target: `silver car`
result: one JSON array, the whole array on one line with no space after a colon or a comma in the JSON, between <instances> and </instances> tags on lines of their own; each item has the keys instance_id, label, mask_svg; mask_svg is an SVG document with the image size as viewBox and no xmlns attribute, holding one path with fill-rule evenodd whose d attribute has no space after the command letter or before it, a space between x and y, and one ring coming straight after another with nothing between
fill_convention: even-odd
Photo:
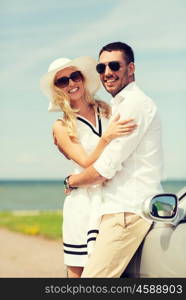
<instances>
[{"instance_id":1,"label":"silver car","mask_svg":"<svg viewBox=\"0 0 186 300\"><path fill-rule=\"evenodd\" d=\"M176 194L178 195L170 194L161 194L156 196L152 199L144 203L144 216L154 221L153 225L135 254L124 273L123 273L121 277L139 278L186 278L186 186Z\"/></svg>"}]
</instances>

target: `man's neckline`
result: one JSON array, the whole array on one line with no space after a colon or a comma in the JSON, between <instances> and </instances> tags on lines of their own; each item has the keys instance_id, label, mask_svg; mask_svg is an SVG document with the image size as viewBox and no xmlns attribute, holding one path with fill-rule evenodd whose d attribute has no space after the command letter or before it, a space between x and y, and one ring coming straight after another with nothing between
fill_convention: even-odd
<instances>
[{"instance_id":1,"label":"man's neckline","mask_svg":"<svg viewBox=\"0 0 186 300\"><path fill-rule=\"evenodd\" d=\"M118 94L111 99L111 103L116 103L120 102L119 103L123 100L127 93L137 86L136 83L136 81L133 81L130 83L125 87L121 90L120 91Z\"/></svg>"}]
</instances>

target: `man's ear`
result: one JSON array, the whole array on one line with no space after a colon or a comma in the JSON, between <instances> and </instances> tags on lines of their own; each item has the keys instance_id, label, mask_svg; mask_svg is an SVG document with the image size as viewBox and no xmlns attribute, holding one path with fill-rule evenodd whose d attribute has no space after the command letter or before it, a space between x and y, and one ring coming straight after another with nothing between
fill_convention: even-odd
<instances>
[{"instance_id":1,"label":"man's ear","mask_svg":"<svg viewBox=\"0 0 186 300\"><path fill-rule=\"evenodd\" d=\"M131 61L128 65L128 75L130 76L134 75L135 71L135 64L132 62Z\"/></svg>"}]
</instances>

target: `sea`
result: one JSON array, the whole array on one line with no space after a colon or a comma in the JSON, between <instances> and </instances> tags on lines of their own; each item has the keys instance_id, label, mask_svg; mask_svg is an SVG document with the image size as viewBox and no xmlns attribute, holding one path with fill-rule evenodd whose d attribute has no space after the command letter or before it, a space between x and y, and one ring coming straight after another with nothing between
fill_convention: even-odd
<instances>
[{"instance_id":1,"label":"sea","mask_svg":"<svg viewBox=\"0 0 186 300\"><path fill-rule=\"evenodd\" d=\"M65 196L63 190L63 180L0 180L0 211L25 210L62 210ZM186 187L186 179L182 180L170 180L162 181L162 185L165 192L170 193L178 193L182 188Z\"/></svg>"}]
</instances>

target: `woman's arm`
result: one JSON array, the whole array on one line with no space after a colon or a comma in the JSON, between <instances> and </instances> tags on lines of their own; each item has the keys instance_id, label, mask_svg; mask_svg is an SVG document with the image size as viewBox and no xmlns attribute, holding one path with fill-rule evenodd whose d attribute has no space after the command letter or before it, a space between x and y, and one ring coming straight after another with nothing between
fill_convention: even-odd
<instances>
[{"instance_id":1,"label":"woman's arm","mask_svg":"<svg viewBox=\"0 0 186 300\"><path fill-rule=\"evenodd\" d=\"M128 124L133 121L132 119L124 121L119 121L119 114L113 120L108 127L104 134L103 134L94 150L89 154L87 154L82 146L79 142L74 142L69 136L65 127L63 126L62 121L59 120L54 123L53 128L54 143L58 146L58 148L63 154L66 158L71 159L77 163L84 168L89 166L96 161L107 145L115 138L125 135L129 134L136 128L136 124Z\"/></svg>"}]
</instances>

